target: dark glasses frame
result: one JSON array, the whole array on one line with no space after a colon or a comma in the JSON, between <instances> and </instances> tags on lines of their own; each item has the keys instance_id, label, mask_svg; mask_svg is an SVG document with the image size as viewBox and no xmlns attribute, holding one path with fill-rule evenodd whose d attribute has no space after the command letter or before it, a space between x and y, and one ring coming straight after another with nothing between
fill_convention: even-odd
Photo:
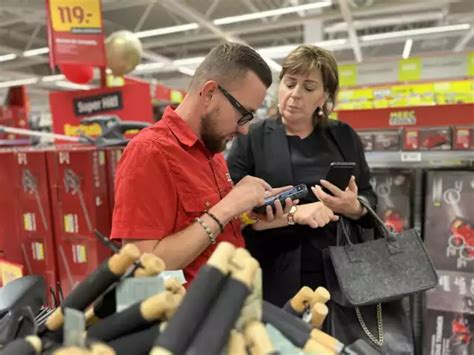
<instances>
[{"instance_id":1,"label":"dark glasses frame","mask_svg":"<svg viewBox=\"0 0 474 355\"><path fill-rule=\"evenodd\" d=\"M244 106L238 102L238 100L233 97L229 92L219 85L218 84L218 88L223 94L231 104L242 116L238 119L237 123L240 127L251 121L254 117L254 113L251 112L244 108Z\"/></svg>"}]
</instances>

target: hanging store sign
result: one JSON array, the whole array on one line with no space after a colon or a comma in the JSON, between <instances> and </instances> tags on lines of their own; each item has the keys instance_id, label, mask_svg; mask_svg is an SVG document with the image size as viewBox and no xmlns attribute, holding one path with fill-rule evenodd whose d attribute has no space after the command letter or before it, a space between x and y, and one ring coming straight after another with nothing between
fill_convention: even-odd
<instances>
[{"instance_id":1,"label":"hanging store sign","mask_svg":"<svg viewBox=\"0 0 474 355\"><path fill-rule=\"evenodd\" d=\"M106 65L104 38L102 23L101 4L100 0L46 0L48 19L48 34L50 53L50 63L51 67L60 64L76 64L103 67Z\"/></svg>"}]
</instances>

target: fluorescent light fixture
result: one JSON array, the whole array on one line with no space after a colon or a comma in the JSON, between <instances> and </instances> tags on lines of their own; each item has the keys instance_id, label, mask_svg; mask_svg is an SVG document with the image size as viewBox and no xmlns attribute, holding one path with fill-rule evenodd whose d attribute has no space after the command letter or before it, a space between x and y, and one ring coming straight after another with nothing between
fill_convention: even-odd
<instances>
[{"instance_id":1,"label":"fluorescent light fixture","mask_svg":"<svg viewBox=\"0 0 474 355\"><path fill-rule=\"evenodd\" d=\"M49 48L47 47L43 47L41 48L40 48L29 50L23 52L23 56L26 57L38 55L45 54L49 53Z\"/></svg>"},{"instance_id":2,"label":"fluorescent light fixture","mask_svg":"<svg viewBox=\"0 0 474 355\"><path fill-rule=\"evenodd\" d=\"M139 71L152 70L161 68L166 64L162 62L153 62L155 63L150 63L140 64L136 66L135 71Z\"/></svg>"},{"instance_id":3,"label":"fluorescent light fixture","mask_svg":"<svg viewBox=\"0 0 474 355\"><path fill-rule=\"evenodd\" d=\"M72 89L77 90L87 90L91 89L91 86L87 85L78 84L66 81L58 81L57 83L56 81L56 86L64 88Z\"/></svg>"},{"instance_id":4,"label":"fluorescent light fixture","mask_svg":"<svg viewBox=\"0 0 474 355\"><path fill-rule=\"evenodd\" d=\"M12 54L0 55L0 62L12 60L16 58L17 56L16 54L10 53Z\"/></svg>"},{"instance_id":5,"label":"fluorescent light fixture","mask_svg":"<svg viewBox=\"0 0 474 355\"><path fill-rule=\"evenodd\" d=\"M407 59L410 55L411 49L412 49L413 41L412 39L407 39L404 46L402 57L403 59Z\"/></svg>"},{"instance_id":6,"label":"fluorescent light fixture","mask_svg":"<svg viewBox=\"0 0 474 355\"><path fill-rule=\"evenodd\" d=\"M212 24L218 25L222 25L253 20L287 14L295 13L303 11L327 7L331 5L331 1L321 1L319 2L299 5L290 7L282 8L259 12L251 13L240 15L221 18L214 20Z\"/></svg>"},{"instance_id":7,"label":"fluorescent light fixture","mask_svg":"<svg viewBox=\"0 0 474 355\"><path fill-rule=\"evenodd\" d=\"M175 60L172 63L172 64L177 66L186 65L198 65L206 58L203 56L199 56L201 57L193 57Z\"/></svg>"},{"instance_id":8,"label":"fluorescent light fixture","mask_svg":"<svg viewBox=\"0 0 474 355\"><path fill-rule=\"evenodd\" d=\"M180 67L179 66L178 71L186 75L193 76L195 72L195 70L193 69L188 68L184 67Z\"/></svg>"},{"instance_id":9,"label":"fluorescent light fixture","mask_svg":"<svg viewBox=\"0 0 474 355\"><path fill-rule=\"evenodd\" d=\"M471 28L470 24L460 24L456 25L450 25L434 27L416 29L399 31L392 32L361 36L361 40L365 42L386 39L414 36L419 35L439 33L467 30Z\"/></svg>"},{"instance_id":10,"label":"fluorescent light fixture","mask_svg":"<svg viewBox=\"0 0 474 355\"><path fill-rule=\"evenodd\" d=\"M66 77L62 74L57 74L59 75L54 75L46 76L42 77L42 82L51 82L59 80L64 80L65 78Z\"/></svg>"},{"instance_id":11,"label":"fluorescent light fixture","mask_svg":"<svg viewBox=\"0 0 474 355\"><path fill-rule=\"evenodd\" d=\"M33 84L38 82L40 78L34 77L30 78L28 78L15 80L0 82L0 88L7 88L17 86Z\"/></svg>"},{"instance_id":12,"label":"fluorescent light fixture","mask_svg":"<svg viewBox=\"0 0 474 355\"><path fill-rule=\"evenodd\" d=\"M188 24L180 25L149 30L137 32L135 32L135 35L139 38L144 38L162 35L193 30L199 28L199 25L196 23L190 23Z\"/></svg>"}]
</instances>

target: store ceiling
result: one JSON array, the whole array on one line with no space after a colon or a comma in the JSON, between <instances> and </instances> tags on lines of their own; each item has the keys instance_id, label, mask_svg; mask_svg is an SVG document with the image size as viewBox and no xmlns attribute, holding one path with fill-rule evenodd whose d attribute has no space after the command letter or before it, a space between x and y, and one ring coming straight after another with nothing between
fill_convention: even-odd
<instances>
[{"instance_id":1,"label":"store ceiling","mask_svg":"<svg viewBox=\"0 0 474 355\"><path fill-rule=\"evenodd\" d=\"M474 49L474 1L470 0L313 0L102 0L105 31L106 35L121 29L139 32L160 28L196 23L198 28L187 31L140 38L146 51L143 63L165 61L165 66L150 72L135 74L168 82L172 80L179 85L185 85L189 77L189 69L195 68L196 62L175 64L174 60L204 56L213 46L225 39L241 41L259 49L275 62L271 63L275 71L288 49L280 46L294 45L309 42L331 41L322 45L334 51L339 62L376 61L391 58L401 58L405 43L408 38L414 39L411 56L440 54ZM44 0L0 0L0 84L6 81L54 74L49 67L47 54L24 57L23 51L47 47L47 33ZM241 22L221 24L226 17L310 4L318 2L329 2L330 6ZM466 25L460 30L368 41L365 36L382 33L417 29L436 28L462 24ZM30 86L30 92L34 94L57 88L53 82L40 83ZM15 59L2 61L2 55L17 54ZM6 90L0 87L0 97Z\"/></svg>"}]
</instances>

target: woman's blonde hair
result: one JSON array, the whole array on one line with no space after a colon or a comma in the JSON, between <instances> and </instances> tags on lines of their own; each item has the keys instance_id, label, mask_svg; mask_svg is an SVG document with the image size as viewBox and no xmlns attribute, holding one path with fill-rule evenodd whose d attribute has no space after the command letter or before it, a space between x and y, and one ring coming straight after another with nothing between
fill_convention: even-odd
<instances>
[{"instance_id":1,"label":"woman's blonde hair","mask_svg":"<svg viewBox=\"0 0 474 355\"><path fill-rule=\"evenodd\" d=\"M335 106L339 83L337 64L334 56L331 52L319 47L311 45L302 45L291 51L284 61L279 77L281 80L285 74L306 74L316 68L321 70L324 87L327 98L322 108L323 115L319 116L317 110L313 113L313 122L315 126L322 124L326 124L330 113Z\"/></svg>"}]
</instances>

